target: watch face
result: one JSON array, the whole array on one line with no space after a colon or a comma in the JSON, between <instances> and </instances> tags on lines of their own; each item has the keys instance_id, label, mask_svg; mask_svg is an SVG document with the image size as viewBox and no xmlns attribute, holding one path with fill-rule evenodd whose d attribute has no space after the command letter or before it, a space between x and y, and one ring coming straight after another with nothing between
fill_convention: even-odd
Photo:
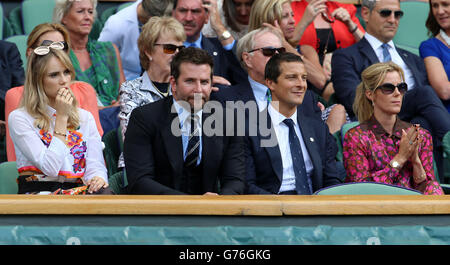
<instances>
[{"instance_id":1,"label":"watch face","mask_svg":"<svg viewBox=\"0 0 450 265\"><path fill-rule=\"evenodd\" d=\"M231 38L231 35L229 31L225 31L224 33L223 31L222 37L225 39L229 38L230 36Z\"/></svg>"}]
</instances>

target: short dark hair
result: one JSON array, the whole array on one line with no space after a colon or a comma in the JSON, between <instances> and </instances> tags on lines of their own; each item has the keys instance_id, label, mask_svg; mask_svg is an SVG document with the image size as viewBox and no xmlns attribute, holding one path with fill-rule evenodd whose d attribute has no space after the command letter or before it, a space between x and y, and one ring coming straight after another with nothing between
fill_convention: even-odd
<instances>
[{"instance_id":1,"label":"short dark hair","mask_svg":"<svg viewBox=\"0 0 450 265\"><path fill-rule=\"evenodd\" d=\"M171 68L171 74L176 81L180 75L180 67L182 63L191 63L197 65L201 65L208 64L211 68L211 80L213 75L213 69L214 65L212 56L208 54L205 50L197 48L192 47L188 47L180 50L173 58L170 66Z\"/></svg>"},{"instance_id":2,"label":"short dark hair","mask_svg":"<svg viewBox=\"0 0 450 265\"><path fill-rule=\"evenodd\" d=\"M281 63L286 62L298 62L303 64L304 63L300 56L297 55L292 53L286 52L284 53L279 53L272 56L267 63L265 67L265 72L264 76L266 80L270 80L276 83L277 83L277 80L281 73L280 67Z\"/></svg>"}]
</instances>

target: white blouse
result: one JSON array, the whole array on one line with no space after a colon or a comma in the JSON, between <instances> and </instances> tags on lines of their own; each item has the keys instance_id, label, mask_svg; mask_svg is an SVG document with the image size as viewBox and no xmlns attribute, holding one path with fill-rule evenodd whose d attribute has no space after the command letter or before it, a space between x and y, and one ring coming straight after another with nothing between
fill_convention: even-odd
<instances>
[{"instance_id":1,"label":"white blouse","mask_svg":"<svg viewBox=\"0 0 450 265\"><path fill-rule=\"evenodd\" d=\"M35 172L37 177L41 181L78 182L80 179L86 182L95 176L101 177L108 183L107 171L104 160L101 139L97 129L95 121L91 113L82 109L78 108L80 119L80 128L68 129L65 143L53 135L56 114L56 110L48 106L48 113L51 118L50 130L46 132L34 126L35 118L31 117L24 108L17 109L10 113L8 125L16 154L17 167L19 172L30 171Z\"/></svg>"}]
</instances>

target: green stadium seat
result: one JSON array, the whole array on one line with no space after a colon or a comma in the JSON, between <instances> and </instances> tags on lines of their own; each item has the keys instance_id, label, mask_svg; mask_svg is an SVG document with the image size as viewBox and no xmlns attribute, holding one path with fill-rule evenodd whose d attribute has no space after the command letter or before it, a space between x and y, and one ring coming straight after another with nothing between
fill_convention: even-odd
<instances>
[{"instance_id":1,"label":"green stadium seat","mask_svg":"<svg viewBox=\"0 0 450 265\"><path fill-rule=\"evenodd\" d=\"M22 21L24 32L24 34L29 34L34 28L36 26L42 23L48 22L52 22L53 11L55 4L55 0L24 0L21 7L22 15Z\"/></svg>"},{"instance_id":2,"label":"green stadium seat","mask_svg":"<svg viewBox=\"0 0 450 265\"><path fill-rule=\"evenodd\" d=\"M17 194L18 192L17 178L19 175L17 170L17 166L15 161L11 161L13 162L4 162L0 164L0 194Z\"/></svg>"},{"instance_id":3,"label":"green stadium seat","mask_svg":"<svg viewBox=\"0 0 450 265\"><path fill-rule=\"evenodd\" d=\"M3 39L3 30L5 18L3 10L3 7L1 3L0 4L0 39Z\"/></svg>"},{"instance_id":4,"label":"green stadium seat","mask_svg":"<svg viewBox=\"0 0 450 265\"><path fill-rule=\"evenodd\" d=\"M112 15L116 13L118 7L114 6L106 9L102 12L99 18L99 19L103 25L104 25L107 19Z\"/></svg>"},{"instance_id":5,"label":"green stadium seat","mask_svg":"<svg viewBox=\"0 0 450 265\"><path fill-rule=\"evenodd\" d=\"M321 189L315 192L314 195L423 195L420 192L412 189L380 183L370 182L361 182L359 183L348 183L340 184Z\"/></svg>"},{"instance_id":6,"label":"green stadium seat","mask_svg":"<svg viewBox=\"0 0 450 265\"><path fill-rule=\"evenodd\" d=\"M117 12L133 4L135 2L130 2L121 4L117 7L117 11L115 12Z\"/></svg>"},{"instance_id":7,"label":"green stadium seat","mask_svg":"<svg viewBox=\"0 0 450 265\"><path fill-rule=\"evenodd\" d=\"M21 35L23 34L22 17L21 6L19 5L12 9L9 13L8 20L10 24L12 30L12 34L9 36L17 35Z\"/></svg>"},{"instance_id":8,"label":"green stadium seat","mask_svg":"<svg viewBox=\"0 0 450 265\"><path fill-rule=\"evenodd\" d=\"M393 40L396 45L400 48L404 49L417 55L419 55L419 47L421 42L428 39L427 30L425 23L428 15L429 9L429 5L427 2L415 1L406 1L400 3L401 8L404 12L404 16L401 18L397 32Z\"/></svg>"},{"instance_id":9,"label":"green stadium seat","mask_svg":"<svg viewBox=\"0 0 450 265\"><path fill-rule=\"evenodd\" d=\"M27 45L27 41L28 35L14 35L16 36L12 36L5 39L5 41L7 41L15 43L20 53L23 64L25 67L27 64L26 53Z\"/></svg>"}]
</instances>

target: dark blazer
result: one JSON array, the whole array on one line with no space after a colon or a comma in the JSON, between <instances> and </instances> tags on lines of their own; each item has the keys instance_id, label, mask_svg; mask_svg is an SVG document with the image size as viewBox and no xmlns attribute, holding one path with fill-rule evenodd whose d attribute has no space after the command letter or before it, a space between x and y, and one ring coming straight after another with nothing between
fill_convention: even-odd
<instances>
[{"instance_id":1,"label":"dark blazer","mask_svg":"<svg viewBox=\"0 0 450 265\"><path fill-rule=\"evenodd\" d=\"M258 130L258 134L254 136L249 135L245 137L246 145L247 166L246 183L246 193L253 194L278 194L281 185L283 171L282 164L282 156L278 144L267 147L261 145L262 141L267 140L272 136L275 137L273 126L270 126L271 134L266 136ZM311 177L313 192L325 187L341 183L336 166L335 158L336 156L336 148L332 148L336 145L334 138L329 132L328 126L323 122L311 117L306 116L298 111L297 116L299 125L305 144L314 166L314 170ZM267 115L267 123L271 125L271 118L266 108L260 115Z\"/></svg>"},{"instance_id":2,"label":"dark blazer","mask_svg":"<svg viewBox=\"0 0 450 265\"><path fill-rule=\"evenodd\" d=\"M245 70L243 70L240 64L232 50L228 51L224 49L220 41L216 38L208 38L203 35L201 44L203 49L207 51L213 58L214 62L214 75L220 76L225 78L233 85L243 82L247 77Z\"/></svg>"},{"instance_id":3,"label":"dark blazer","mask_svg":"<svg viewBox=\"0 0 450 265\"><path fill-rule=\"evenodd\" d=\"M439 145L443 137L450 129L450 115L433 89L428 83L426 70L422 59L416 55L397 47L396 49L402 59L411 71L415 81L415 88L407 91L405 95L399 116L402 120L413 123L419 123L425 128L431 131L436 144ZM367 40L364 38L355 44L344 49L337 50L333 53L332 62L332 80L338 102L344 105L350 117L354 118L352 106L354 101L356 88L361 81L361 74L364 69L373 64L379 62L378 58Z\"/></svg>"},{"instance_id":4,"label":"dark blazer","mask_svg":"<svg viewBox=\"0 0 450 265\"><path fill-rule=\"evenodd\" d=\"M379 62L378 58L366 38L362 38L358 43L346 48L337 50L333 53L332 62L332 80L336 95L339 103L343 104L350 116L354 116L352 106L355 96L356 87L358 86L361 81L361 73L369 66ZM416 87L420 87L428 84L425 66L421 58L405 50L395 47L398 53L411 70L416 83Z\"/></svg>"},{"instance_id":5,"label":"dark blazer","mask_svg":"<svg viewBox=\"0 0 450 265\"><path fill-rule=\"evenodd\" d=\"M180 190L183 172L183 158L182 137L174 135L171 130L175 129L178 134L180 132L178 116L175 110L171 112L174 98L170 97L136 108L132 112L125 136L124 149L125 166L129 185L129 192L133 194L183 194ZM234 136L209 136L202 133L202 184L202 192L217 192L220 183L220 194L242 194L244 190L245 160L243 138ZM204 112L202 116L203 121L212 115Z\"/></svg>"},{"instance_id":6,"label":"dark blazer","mask_svg":"<svg viewBox=\"0 0 450 265\"><path fill-rule=\"evenodd\" d=\"M18 86L22 86L24 83L24 71L22 62L19 51L16 45L12 43L0 40L0 120L4 120L4 102L6 93L10 88Z\"/></svg>"},{"instance_id":7,"label":"dark blazer","mask_svg":"<svg viewBox=\"0 0 450 265\"><path fill-rule=\"evenodd\" d=\"M238 101L242 101L246 103L250 101L256 101L251 86L246 75L245 81L236 85L227 87L221 87L218 92L211 93L210 99L218 101L225 106L225 101L231 101L235 102ZM299 107L299 111L303 112L307 116L316 118L322 121L321 116L321 111L317 105L318 101L318 97L311 90L307 90L302 104Z\"/></svg>"}]
</instances>

